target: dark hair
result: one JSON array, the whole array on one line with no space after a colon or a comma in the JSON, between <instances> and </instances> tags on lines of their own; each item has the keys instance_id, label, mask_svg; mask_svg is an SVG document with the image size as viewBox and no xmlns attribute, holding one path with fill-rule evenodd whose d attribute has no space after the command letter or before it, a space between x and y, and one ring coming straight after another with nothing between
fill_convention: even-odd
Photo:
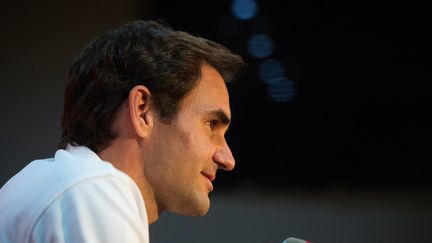
<instances>
[{"instance_id":1,"label":"dark hair","mask_svg":"<svg viewBox=\"0 0 432 243\"><path fill-rule=\"evenodd\" d=\"M132 22L112 31L106 33L93 40L77 57L70 68L65 93L64 109L62 119L62 134L59 148L65 148L68 143L87 146L97 153L109 146L111 141L116 138L117 133L111 128L120 107L126 100L131 89L137 85L144 85L150 90L155 106L164 122L170 122L176 117L182 100L197 84L200 77L201 66L207 63L216 69L226 82L234 81L245 67L245 63L241 57L232 53L222 45L206 39L193 36L185 32L173 30L167 25L160 22L139 20Z\"/></svg>"}]
</instances>

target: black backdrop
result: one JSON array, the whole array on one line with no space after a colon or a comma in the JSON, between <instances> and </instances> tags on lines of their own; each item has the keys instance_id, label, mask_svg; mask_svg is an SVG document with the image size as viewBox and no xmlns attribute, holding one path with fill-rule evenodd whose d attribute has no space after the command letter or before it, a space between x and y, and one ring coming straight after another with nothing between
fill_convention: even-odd
<instances>
[{"instance_id":1,"label":"black backdrop","mask_svg":"<svg viewBox=\"0 0 432 243\"><path fill-rule=\"evenodd\" d=\"M227 137L237 160L237 167L233 173L223 174L224 180L217 180L223 186L246 181L260 185L283 186L368 185L430 185L432 181L427 166L430 161L427 129L431 124L425 121L430 109L426 104L429 99L427 84L431 81L430 54L430 43L431 17L424 5L414 2L384 4L378 2L368 3L301 1L258 1L259 10L257 16L250 20L236 20L230 12L231 1L205 2L188 0L175 2L169 1L154 1L153 17L163 19L173 26L223 43L246 58L249 65L248 70L238 83L230 87L233 116L232 128ZM267 86L258 79L257 70L260 60L249 55L247 49L248 38L255 33L266 33L274 40L274 52L270 57L282 60L288 77L295 82L296 94L292 100L281 103L273 101L267 93Z\"/></svg>"}]
</instances>

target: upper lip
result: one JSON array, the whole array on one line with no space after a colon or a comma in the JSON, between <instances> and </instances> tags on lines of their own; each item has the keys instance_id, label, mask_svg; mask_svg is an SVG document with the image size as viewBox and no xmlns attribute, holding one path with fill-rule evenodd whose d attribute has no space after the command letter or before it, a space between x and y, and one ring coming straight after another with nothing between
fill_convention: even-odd
<instances>
[{"instance_id":1,"label":"upper lip","mask_svg":"<svg viewBox=\"0 0 432 243\"><path fill-rule=\"evenodd\" d=\"M203 172L201 173L211 181L214 181L216 177L216 175L215 174L211 174Z\"/></svg>"}]
</instances>

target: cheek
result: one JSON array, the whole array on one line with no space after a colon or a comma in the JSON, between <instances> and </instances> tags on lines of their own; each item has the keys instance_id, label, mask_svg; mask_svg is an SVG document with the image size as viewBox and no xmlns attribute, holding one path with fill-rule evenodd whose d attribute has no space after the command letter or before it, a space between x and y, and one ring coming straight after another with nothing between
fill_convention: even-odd
<instances>
[{"instance_id":1,"label":"cheek","mask_svg":"<svg viewBox=\"0 0 432 243\"><path fill-rule=\"evenodd\" d=\"M155 136L151 144L152 150L146 155L152 157L149 161L150 170L153 178L163 178L178 169L179 163L183 158L180 158L183 150L182 143L179 139L175 132L167 129L159 132L158 136Z\"/></svg>"},{"instance_id":2,"label":"cheek","mask_svg":"<svg viewBox=\"0 0 432 243\"><path fill-rule=\"evenodd\" d=\"M189 124L178 124L178 126L174 127L166 134L164 141L160 141L157 149L163 159L161 162L170 168L164 168L171 172L189 170L194 174L197 170L201 170L203 166L212 161L214 149L210 132L202 127L198 123L193 126Z\"/></svg>"},{"instance_id":3,"label":"cheek","mask_svg":"<svg viewBox=\"0 0 432 243\"><path fill-rule=\"evenodd\" d=\"M213 146L209 134L205 133L208 131L201 132L196 129L193 130L189 129L189 131L180 135L181 139L177 147L181 150L176 152L181 160L182 161L176 161L195 173L198 169L200 171L208 165L208 163L212 161L213 151Z\"/></svg>"},{"instance_id":4,"label":"cheek","mask_svg":"<svg viewBox=\"0 0 432 243\"><path fill-rule=\"evenodd\" d=\"M195 145L197 156L199 156L202 163L208 163L212 161L212 159L214 152L214 146L210 137L208 134L205 134L200 136L196 136Z\"/></svg>"},{"instance_id":5,"label":"cheek","mask_svg":"<svg viewBox=\"0 0 432 243\"><path fill-rule=\"evenodd\" d=\"M203 151L206 146L208 146L208 139L206 139L205 132L200 129L199 124L195 124L195 126L187 126L179 127L176 131L176 138L178 147L182 149L184 151L178 151L181 153L199 153Z\"/></svg>"}]
</instances>

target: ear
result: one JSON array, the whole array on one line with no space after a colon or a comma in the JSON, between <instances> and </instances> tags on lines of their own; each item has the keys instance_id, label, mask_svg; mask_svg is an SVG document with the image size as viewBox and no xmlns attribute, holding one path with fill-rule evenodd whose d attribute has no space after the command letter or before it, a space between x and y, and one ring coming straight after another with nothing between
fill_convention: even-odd
<instances>
[{"instance_id":1,"label":"ear","mask_svg":"<svg viewBox=\"0 0 432 243\"><path fill-rule=\"evenodd\" d=\"M129 96L129 110L131 121L137 135L142 138L148 136L153 126L153 109L152 105L151 94L148 88L142 85L138 85L131 89Z\"/></svg>"}]
</instances>

